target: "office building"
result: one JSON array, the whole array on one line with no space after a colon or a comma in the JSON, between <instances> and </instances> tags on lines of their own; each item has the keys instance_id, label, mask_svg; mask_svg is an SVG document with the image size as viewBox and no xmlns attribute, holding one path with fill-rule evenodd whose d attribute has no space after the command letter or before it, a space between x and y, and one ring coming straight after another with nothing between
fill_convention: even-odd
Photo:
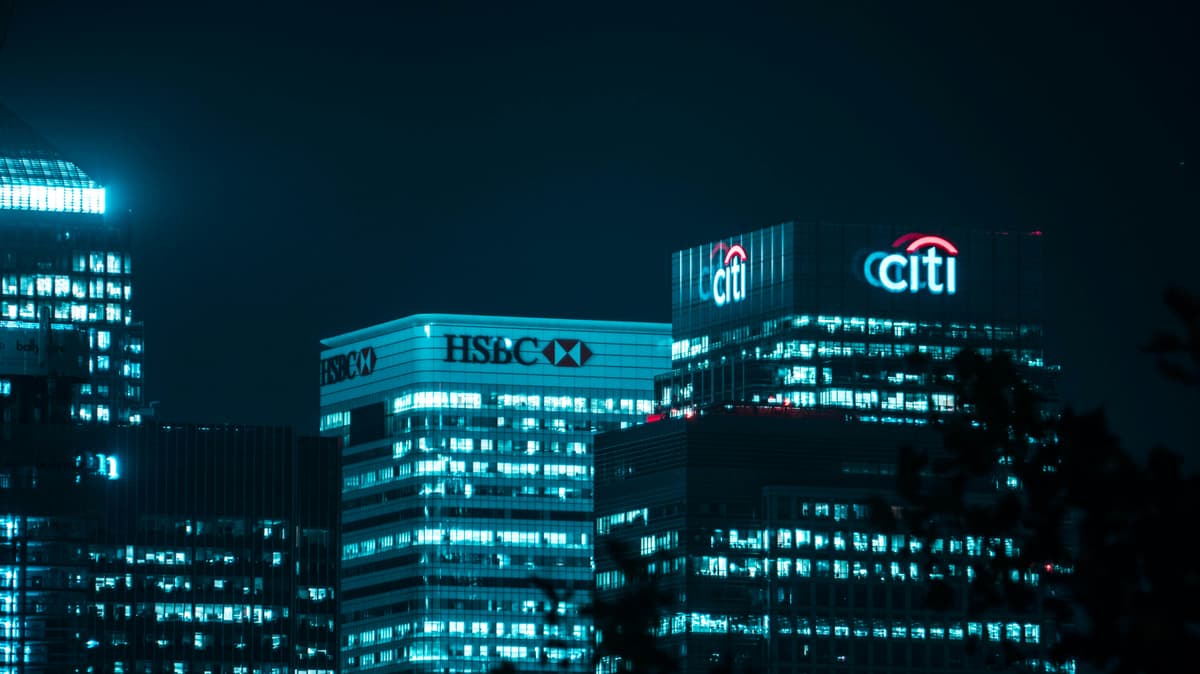
<instances>
[{"instance_id":1,"label":"office building","mask_svg":"<svg viewBox=\"0 0 1200 674\"><path fill-rule=\"evenodd\" d=\"M289 429L242 426L149 425L132 426L9 424L0 436L0 586L0 672L164 672L231 674L331 674L336 671L336 582L338 555L338 456L336 440L295 437Z\"/></svg>"},{"instance_id":2,"label":"office building","mask_svg":"<svg viewBox=\"0 0 1200 674\"><path fill-rule=\"evenodd\" d=\"M5 244L0 251L0 412L5 422L42 421L107 424L140 423L143 404L142 379L143 346L142 327L131 315L131 268L129 232L118 219L106 214L106 190L41 138L9 110L0 105L0 239Z\"/></svg>"},{"instance_id":3,"label":"office building","mask_svg":"<svg viewBox=\"0 0 1200 674\"><path fill-rule=\"evenodd\" d=\"M677 252L673 257L672 369L656 379L657 422L598 437L596 451L597 593L612 600L631 582L623 568L653 577L669 597L660 642L680 663L684 674L732 668L736 671L798 672L971 671L996 663L1006 651L1045 664L1042 616L968 616L964 610L931 613L921 603L924 582L934 578L965 584L973 574L972 561L992 548L1015 555L1021 542L973 537L925 541L892 534L879 525L871 504L894 499L896 459L900 446L939 447L931 415L959 413L951 358L964 349L1011 354L1026 377L1048 393L1056 370L1045 365L1042 342L1041 233L913 232L883 227L788 223ZM626 560L609 557L607 540L624 544ZM621 664L609 657L598 662L601 672L617 671ZM1037 583L1032 571L1022 582Z\"/></svg>"},{"instance_id":4,"label":"office building","mask_svg":"<svg viewBox=\"0 0 1200 674\"><path fill-rule=\"evenodd\" d=\"M101 527L88 543L88 618L87 663L97 671L136 674L168 671L189 674L332 674L336 669L337 471L337 441L294 436L290 429L274 427L170 425L148 424L113 430L115 442L109 454L115 479L107 484L99 511Z\"/></svg>"},{"instance_id":5,"label":"office building","mask_svg":"<svg viewBox=\"0 0 1200 674\"><path fill-rule=\"evenodd\" d=\"M522 671L583 672L591 668L591 620L580 611L591 602L593 539L592 444L595 433L638 425L652 410L652 377L669 366L669 327L661 324L448 315L416 315L325 340L320 372L322 433L342 439L342 567L340 588L343 672L484 672L506 660Z\"/></svg>"},{"instance_id":6,"label":"office building","mask_svg":"<svg viewBox=\"0 0 1200 674\"><path fill-rule=\"evenodd\" d=\"M596 467L598 555L597 591L603 599L619 595L627 581L619 560L606 555L608 539L620 540L628 559L637 559L668 599L658 645L677 659L684 674L725 669L786 674L838 672L975 672L1002 664L1006 655L1019 653L1024 660L1046 659L1045 615L968 614L964 601L951 610L932 610L925 605L926 579L941 579L959 588L974 575L973 567L993 544L1005 554L1017 554L1020 542L971 536L930 540L895 533L879 523L873 499L894 494L896 448L904 444L931 449L939 447L937 434L924 427L853 423L838 419L751 415L739 412L705 414L689 419L668 420L598 437ZM600 663L600 671L618 671L610 658ZM1038 573L1030 569L1023 580L1036 585Z\"/></svg>"},{"instance_id":7,"label":"office building","mask_svg":"<svg viewBox=\"0 0 1200 674\"><path fill-rule=\"evenodd\" d=\"M98 516L106 487L117 474L116 460L104 450L112 444L108 428L4 423L0 435L0 673L70 672L82 671L86 664L89 590L88 546L99 530Z\"/></svg>"},{"instance_id":8,"label":"office building","mask_svg":"<svg viewBox=\"0 0 1200 674\"><path fill-rule=\"evenodd\" d=\"M1002 233L940 230L935 236L890 227L787 223L676 252L672 258L672 369L657 380L658 402L677 416L716 404L751 404L792 407L868 423L898 424L925 423L928 413L954 411L953 384L944 366L960 350L970 347L985 355L1003 351L1011 353L1028 378L1049 392L1055 370L1044 365L1041 232Z\"/></svg>"}]
</instances>

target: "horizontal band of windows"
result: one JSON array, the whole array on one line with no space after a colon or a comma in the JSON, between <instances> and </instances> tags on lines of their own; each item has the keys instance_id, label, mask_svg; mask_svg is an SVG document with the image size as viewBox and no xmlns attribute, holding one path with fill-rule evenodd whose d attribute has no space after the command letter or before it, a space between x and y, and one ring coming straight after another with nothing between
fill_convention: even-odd
<instances>
[{"instance_id":1,"label":"horizontal band of windows","mask_svg":"<svg viewBox=\"0 0 1200 674\"><path fill-rule=\"evenodd\" d=\"M477 587L519 589L531 588L530 578L526 575L514 577L498 577L451 575L423 576L414 575L384 583L343 591L342 600L347 601L420 586L429 587ZM590 577L585 580L551 580L557 589L566 590L590 590L593 584Z\"/></svg>"},{"instance_id":2,"label":"horizontal band of windows","mask_svg":"<svg viewBox=\"0 0 1200 674\"><path fill-rule=\"evenodd\" d=\"M531 520L541 522L581 522L590 520L590 512L585 511L515 509L493 508L446 507L442 506L433 508L416 507L408 508L358 520L346 522L343 526L343 533L347 534L368 529L377 526L396 523L406 520L436 521L440 518L464 518L499 519L508 522L515 520Z\"/></svg>"},{"instance_id":3,"label":"horizontal band of windows","mask_svg":"<svg viewBox=\"0 0 1200 674\"><path fill-rule=\"evenodd\" d=\"M530 586L525 590L529 598L522 599L514 598L511 592L506 594L504 599L494 597L483 599L465 597L443 597L434 599L422 594L412 599L398 601L387 605L356 611L343 616L343 623L359 622L392 615L403 615L413 613L423 616L439 610L451 610L461 612L493 613L502 615L511 614L526 615L536 613L544 614L549 609L544 604L544 595L540 589ZM559 616L574 617L581 615L581 607L586 604L577 601L563 601L558 604ZM576 594L574 598L586 600L586 596Z\"/></svg>"},{"instance_id":4,"label":"horizontal band of windows","mask_svg":"<svg viewBox=\"0 0 1200 674\"><path fill-rule=\"evenodd\" d=\"M520 557L514 561L513 556L505 554L490 554L455 552L428 554L422 562L422 555L409 554L358 566L347 567L344 576L347 583L374 573L386 572L391 579L402 573L418 574L423 571L436 570L438 566L458 564L474 565L479 570L491 570L498 569L519 570L527 574L539 570L552 570L562 574L564 569L591 569L591 556L539 555ZM424 566L417 568L418 562Z\"/></svg>"},{"instance_id":5,"label":"horizontal band of windows","mask_svg":"<svg viewBox=\"0 0 1200 674\"><path fill-rule=\"evenodd\" d=\"M564 498L579 499L585 501L592 499L593 489L584 489L572 490L562 493L555 487L547 487L540 493L528 491L530 485L500 484L498 485L476 485L473 490L473 497L500 497L504 498L529 497L552 497L560 500ZM370 495L342 501L342 512L350 512L354 510L389 503L398 499L416 497L422 493L423 485L412 484ZM495 478L506 480L513 478ZM436 494L441 498L445 494Z\"/></svg>"},{"instance_id":6,"label":"horizontal band of windows","mask_svg":"<svg viewBox=\"0 0 1200 674\"><path fill-rule=\"evenodd\" d=\"M393 457L393 449L391 444L360 451L346 451L342 454L342 458L341 462L343 467L359 464L374 460L389 458Z\"/></svg>"}]
</instances>

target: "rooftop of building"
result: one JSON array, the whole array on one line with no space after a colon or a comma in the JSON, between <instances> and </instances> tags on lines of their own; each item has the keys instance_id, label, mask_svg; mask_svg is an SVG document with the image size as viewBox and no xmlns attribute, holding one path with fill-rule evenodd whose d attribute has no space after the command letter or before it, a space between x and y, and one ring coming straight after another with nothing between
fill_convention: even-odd
<instances>
[{"instance_id":1,"label":"rooftop of building","mask_svg":"<svg viewBox=\"0 0 1200 674\"><path fill-rule=\"evenodd\" d=\"M8 108L0 103L0 210L47 211L55 212L104 213L104 188L74 163L69 160Z\"/></svg>"},{"instance_id":2,"label":"rooftop of building","mask_svg":"<svg viewBox=\"0 0 1200 674\"><path fill-rule=\"evenodd\" d=\"M671 324L661 323L532 317L496 316L461 314L444 314L430 313L413 315L322 339L322 344L327 347L337 347L363 340L404 330L423 325L452 325L458 327L476 327L480 328L513 327L540 329L568 329L578 331L624 332L657 335L669 337L671 333Z\"/></svg>"}]
</instances>

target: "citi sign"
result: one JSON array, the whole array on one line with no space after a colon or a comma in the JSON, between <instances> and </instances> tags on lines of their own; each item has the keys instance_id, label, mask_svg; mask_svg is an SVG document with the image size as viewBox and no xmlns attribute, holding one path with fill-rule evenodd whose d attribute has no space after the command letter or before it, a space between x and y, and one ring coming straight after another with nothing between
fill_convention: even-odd
<instances>
[{"instance_id":1,"label":"citi sign","mask_svg":"<svg viewBox=\"0 0 1200 674\"><path fill-rule=\"evenodd\" d=\"M718 307L746 299L746 277L748 269L748 255L741 244L728 245L721 242L712 247L708 263L701 265L698 287L699 298L704 301L712 300Z\"/></svg>"},{"instance_id":2,"label":"citi sign","mask_svg":"<svg viewBox=\"0 0 1200 674\"><path fill-rule=\"evenodd\" d=\"M366 376L371 374L375 368L377 357L373 347L369 346L352 351L321 360L321 385L324 386L355 378L359 376Z\"/></svg>"},{"instance_id":3,"label":"citi sign","mask_svg":"<svg viewBox=\"0 0 1200 674\"><path fill-rule=\"evenodd\" d=\"M515 363L525 366L547 363L559 367L582 367L594 354L582 340L559 338L548 340L543 346L536 337L523 337L515 339L504 337L445 334L446 348L444 362L452 362L482 364L508 364Z\"/></svg>"},{"instance_id":4,"label":"citi sign","mask_svg":"<svg viewBox=\"0 0 1200 674\"><path fill-rule=\"evenodd\" d=\"M868 255L863 266L864 277L869 284L893 293L917 293L924 290L936 295L945 294L953 296L956 292L956 258L959 251L952 243L941 237L910 232L900 237L892 244L894 251L875 251Z\"/></svg>"}]
</instances>

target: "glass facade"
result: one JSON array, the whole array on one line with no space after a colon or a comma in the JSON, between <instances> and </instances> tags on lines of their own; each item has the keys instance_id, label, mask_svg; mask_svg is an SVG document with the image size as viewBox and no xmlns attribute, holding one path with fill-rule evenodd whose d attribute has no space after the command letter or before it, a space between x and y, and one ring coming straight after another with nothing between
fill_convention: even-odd
<instances>
[{"instance_id":1,"label":"glass facade","mask_svg":"<svg viewBox=\"0 0 1200 674\"><path fill-rule=\"evenodd\" d=\"M288 429L238 426L201 427L147 425L115 427L43 424L8 424L0 438L0 567L0 672L71 672L227 674L331 674L336 671L336 587L338 556L337 442L320 438L295 438Z\"/></svg>"},{"instance_id":2,"label":"glass facade","mask_svg":"<svg viewBox=\"0 0 1200 674\"><path fill-rule=\"evenodd\" d=\"M0 106L0 235L6 244L0 252L0 409L6 422L46 421L100 424L140 423L143 404L142 380L143 346L142 328L131 313L132 284L129 234L117 220L104 216L104 189L30 130L8 110Z\"/></svg>"},{"instance_id":3,"label":"glass facade","mask_svg":"<svg viewBox=\"0 0 1200 674\"><path fill-rule=\"evenodd\" d=\"M686 673L726 668L776 672L976 671L1014 654L1047 671L1045 621L1038 615L971 616L963 604L950 611L928 611L921 603L929 579L968 584L980 555L1015 554L1021 542L967 536L960 540L917 540L881 532L866 504L894 493L897 451L904 444L932 449L940 445L930 419L963 411L950 361L963 350L1011 355L1025 377L1050 396L1058 368L1046 365L1042 332L1042 234L944 230L933 233L878 226L786 223L676 252L673 257L671 370L655 377L656 423L599 436L596 451L596 530L598 538L620 541L638 568L670 596L669 611L656 631ZM597 592L611 599L628 583L621 561L602 554L597 558ZM599 662L600 672L616 672L621 664L608 656ZM1039 575L1033 569L1021 581L1036 589ZM998 466L996 488L1012 488Z\"/></svg>"},{"instance_id":4,"label":"glass facade","mask_svg":"<svg viewBox=\"0 0 1200 674\"><path fill-rule=\"evenodd\" d=\"M968 347L986 355L1009 352L1031 380L1049 393L1056 368L1046 366L1041 325L1042 261L1040 232L1011 234L963 231L926 235L882 227L786 223L673 254L673 335L671 372L656 378L656 401L662 411L680 417L712 405L750 404L777 407L789 412L887 424L923 424L931 412L951 413L958 408L948 361ZM737 276L746 289L739 299L718 303L721 274ZM727 254L736 247L746 259Z\"/></svg>"},{"instance_id":5,"label":"glass facade","mask_svg":"<svg viewBox=\"0 0 1200 674\"><path fill-rule=\"evenodd\" d=\"M6 424L0 438L0 656L0 674L81 671L86 661L87 643L88 562L86 552L99 527L98 515L103 499L103 491L117 473L117 465L113 457L84 449L98 446L91 435L61 426L33 426Z\"/></svg>"},{"instance_id":6,"label":"glass facade","mask_svg":"<svg viewBox=\"0 0 1200 674\"><path fill-rule=\"evenodd\" d=\"M596 530L602 552L608 539L621 542L625 559L598 554L596 586L601 598L612 599L629 585L623 569L638 568L668 597L666 612L655 631L661 647L678 660L682 674L723 670L805 674L820 672L979 672L1011 658L1044 672L1052 639L1047 617L1027 611L983 615L969 611L963 589L975 576L975 568L986 555L1018 555L1020 541L979 536L928 540L887 531L871 505L894 490L896 449L903 444L932 450L939 440L934 430L915 426L892 427L833 419L707 414L688 419L668 420L598 437L596 452ZM959 591L952 607L931 610L925 603L927 582L940 579ZM1054 569L1031 569L1018 580L1036 593L1041 575ZM607 655L597 663L601 674L622 671L618 661Z\"/></svg>"},{"instance_id":7,"label":"glass facade","mask_svg":"<svg viewBox=\"0 0 1200 674\"><path fill-rule=\"evenodd\" d=\"M580 610L590 603L593 573L592 444L596 433L640 424L652 412L652 377L669 365L669 326L658 324L436 315L420 315L325 340L321 374L322 433L342 438L342 671L483 672L507 660L523 671L587 671L591 665L592 622Z\"/></svg>"},{"instance_id":8,"label":"glass facade","mask_svg":"<svg viewBox=\"0 0 1200 674\"><path fill-rule=\"evenodd\" d=\"M168 671L185 673L330 674L336 671L336 591L338 536L336 441L317 438L297 438L286 428L231 426L148 426L143 429L121 429L121 476L105 491L103 527L87 546L88 631L87 661L95 671L141 673Z\"/></svg>"}]
</instances>

